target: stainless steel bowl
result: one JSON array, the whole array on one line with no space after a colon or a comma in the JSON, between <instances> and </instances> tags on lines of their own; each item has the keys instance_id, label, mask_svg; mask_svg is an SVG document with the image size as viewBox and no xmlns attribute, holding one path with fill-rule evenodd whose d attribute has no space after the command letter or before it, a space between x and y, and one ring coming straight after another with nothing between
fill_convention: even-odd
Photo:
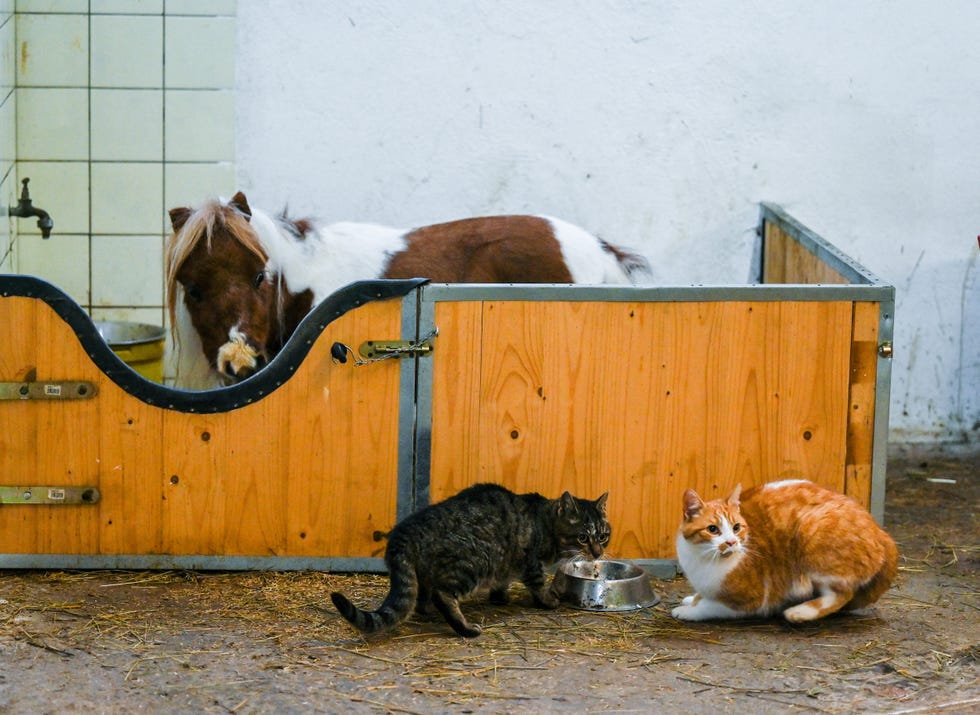
<instances>
[{"instance_id":1,"label":"stainless steel bowl","mask_svg":"<svg viewBox=\"0 0 980 715\"><path fill-rule=\"evenodd\" d=\"M580 610L599 611L622 611L639 609L657 604L661 600L653 591L648 574L641 567L628 562L604 560L567 562L557 569L554 579L554 588L563 601Z\"/></svg>"}]
</instances>

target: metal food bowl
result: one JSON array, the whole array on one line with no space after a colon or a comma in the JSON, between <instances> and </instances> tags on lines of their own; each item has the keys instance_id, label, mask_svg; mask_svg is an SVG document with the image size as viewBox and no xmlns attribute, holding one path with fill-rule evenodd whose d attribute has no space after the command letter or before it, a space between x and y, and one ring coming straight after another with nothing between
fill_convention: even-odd
<instances>
[{"instance_id":1,"label":"metal food bowl","mask_svg":"<svg viewBox=\"0 0 980 715\"><path fill-rule=\"evenodd\" d=\"M553 586L563 601L580 610L599 611L623 611L640 609L659 603L660 597L653 592L647 572L637 565L628 562L600 560L596 561L577 561L567 562L559 567L554 578Z\"/></svg>"}]
</instances>

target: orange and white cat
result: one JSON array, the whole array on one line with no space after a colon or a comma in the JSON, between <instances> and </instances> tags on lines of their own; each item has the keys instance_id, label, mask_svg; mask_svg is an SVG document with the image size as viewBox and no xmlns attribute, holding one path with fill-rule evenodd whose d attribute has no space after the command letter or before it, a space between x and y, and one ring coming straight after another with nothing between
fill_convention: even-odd
<instances>
[{"instance_id":1,"label":"orange and white cat","mask_svg":"<svg viewBox=\"0 0 980 715\"><path fill-rule=\"evenodd\" d=\"M677 555L680 566L696 592L671 611L675 618L693 621L781 615L790 623L815 620L840 610L858 609L874 603L890 586L896 575L898 552L893 539L877 525L869 513L850 498L805 480L784 480L753 487L742 494L740 484L727 500L703 501L692 489L684 492L684 516L677 537Z\"/></svg>"}]
</instances>

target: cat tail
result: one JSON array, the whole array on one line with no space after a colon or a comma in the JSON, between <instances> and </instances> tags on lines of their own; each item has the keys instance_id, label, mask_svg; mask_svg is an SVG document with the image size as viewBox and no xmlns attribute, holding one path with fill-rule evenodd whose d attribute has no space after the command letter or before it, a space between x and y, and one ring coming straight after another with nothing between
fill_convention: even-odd
<instances>
[{"instance_id":1,"label":"cat tail","mask_svg":"<svg viewBox=\"0 0 980 715\"><path fill-rule=\"evenodd\" d=\"M403 557L392 561L389 565L390 577L390 590L381 605L375 611L365 611L354 606L347 597L338 592L331 593L331 601L343 617L362 633L371 634L390 629L405 620L415 607L418 594L418 582L414 567L409 560Z\"/></svg>"}]
</instances>

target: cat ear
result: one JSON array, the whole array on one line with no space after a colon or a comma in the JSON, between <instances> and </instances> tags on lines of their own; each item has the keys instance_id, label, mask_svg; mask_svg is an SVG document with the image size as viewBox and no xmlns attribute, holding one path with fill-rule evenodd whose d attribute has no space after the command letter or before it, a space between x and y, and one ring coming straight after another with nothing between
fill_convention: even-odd
<instances>
[{"instance_id":1,"label":"cat ear","mask_svg":"<svg viewBox=\"0 0 980 715\"><path fill-rule=\"evenodd\" d=\"M740 503L739 499L742 489L742 485L739 483L735 488L732 493L727 500L727 504L734 506L738 506Z\"/></svg>"},{"instance_id":2,"label":"cat ear","mask_svg":"<svg viewBox=\"0 0 980 715\"><path fill-rule=\"evenodd\" d=\"M608 491L601 495L595 502L595 506L599 513L605 515L606 511L606 504L608 497Z\"/></svg>"},{"instance_id":3,"label":"cat ear","mask_svg":"<svg viewBox=\"0 0 980 715\"><path fill-rule=\"evenodd\" d=\"M684 494L683 498L684 510L684 520L689 521L698 516L704 506L704 502L695 491L691 489L687 489Z\"/></svg>"},{"instance_id":4,"label":"cat ear","mask_svg":"<svg viewBox=\"0 0 980 715\"><path fill-rule=\"evenodd\" d=\"M573 496L566 490L559 499L558 510L559 516L563 516L568 512L573 512L577 511L577 505Z\"/></svg>"}]
</instances>

